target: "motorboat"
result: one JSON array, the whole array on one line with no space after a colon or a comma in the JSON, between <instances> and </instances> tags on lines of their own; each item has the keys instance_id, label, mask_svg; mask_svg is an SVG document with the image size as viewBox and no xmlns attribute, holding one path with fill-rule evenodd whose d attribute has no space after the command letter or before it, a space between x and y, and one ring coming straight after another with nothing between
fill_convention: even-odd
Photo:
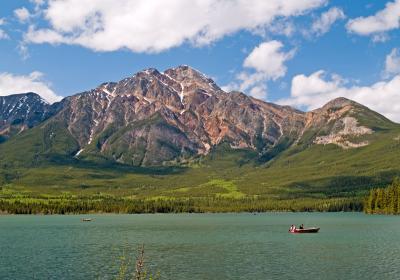
<instances>
[{"instance_id":1,"label":"motorboat","mask_svg":"<svg viewBox=\"0 0 400 280\"><path fill-rule=\"evenodd\" d=\"M289 233L316 233L321 229L318 227L302 228L303 229L299 228L295 228L295 227L291 229L289 229Z\"/></svg>"}]
</instances>

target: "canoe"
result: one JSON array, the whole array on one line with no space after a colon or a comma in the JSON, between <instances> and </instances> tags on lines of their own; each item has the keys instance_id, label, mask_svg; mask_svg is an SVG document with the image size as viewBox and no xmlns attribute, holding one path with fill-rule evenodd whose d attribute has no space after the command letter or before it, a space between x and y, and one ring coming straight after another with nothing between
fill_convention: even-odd
<instances>
[{"instance_id":1,"label":"canoe","mask_svg":"<svg viewBox=\"0 0 400 280\"><path fill-rule=\"evenodd\" d=\"M90 218L82 218L82 220L81 218L82 222L89 222L93 220Z\"/></svg>"},{"instance_id":2,"label":"canoe","mask_svg":"<svg viewBox=\"0 0 400 280\"><path fill-rule=\"evenodd\" d=\"M301 229L297 228L293 230L289 230L290 233L316 233L318 232L320 228L312 227L311 228L307 228Z\"/></svg>"}]
</instances>

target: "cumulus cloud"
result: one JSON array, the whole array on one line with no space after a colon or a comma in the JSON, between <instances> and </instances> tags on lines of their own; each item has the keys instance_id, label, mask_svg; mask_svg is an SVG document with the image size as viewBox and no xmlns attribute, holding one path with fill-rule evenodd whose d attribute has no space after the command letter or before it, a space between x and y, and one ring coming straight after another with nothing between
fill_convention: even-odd
<instances>
[{"instance_id":1,"label":"cumulus cloud","mask_svg":"<svg viewBox=\"0 0 400 280\"><path fill-rule=\"evenodd\" d=\"M25 35L26 42L55 44L59 43L79 45L98 51L114 51L120 49L128 49L135 52L159 52L189 42L195 45L205 45L213 42L227 35L242 30L255 31L261 28L268 28L275 19L301 15L326 3L326 0L239 0L235 1L223 0L196 0L192 1L182 0L156 0L152 1L142 0L119 0L117 6L114 0L95 1L91 0L53 0L46 5L42 6L42 13L49 26L41 28L32 25Z\"/></svg>"},{"instance_id":2,"label":"cumulus cloud","mask_svg":"<svg viewBox=\"0 0 400 280\"><path fill-rule=\"evenodd\" d=\"M320 70L308 76L302 74L295 76L292 80L291 95L289 98L278 100L278 103L303 108L310 110L318 108L322 106L331 100L338 97L346 97L362 104L382 114L388 118L394 121L400 122L400 75L395 76L391 80L378 82L369 86L363 86L349 85L344 79L337 75L332 75L328 76L324 71Z\"/></svg>"},{"instance_id":3,"label":"cumulus cloud","mask_svg":"<svg viewBox=\"0 0 400 280\"><path fill-rule=\"evenodd\" d=\"M260 45L253 49L251 53L247 56L243 63L244 67L251 68L255 69L257 73L261 73L266 79L270 79L275 80L282 77L286 74L287 69L284 63L288 60L292 58L294 54L294 50L287 53L283 52L282 51L283 44L278 41L275 40L267 42L261 43Z\"/></svg>"},{"instance_id":4,"label":"cumulus cloud","mask_svg":"<svg viewBox=\"0 0 400 280\"><path fill-rule=\"evenodd\" d=\"M43 73L35 71L27 75L16 75L9 73L0 73L0 96L5 96L7 95L19 93L34 92L40 95L44 99L51 103L53 103L62 99L62 97L55 94L48 83L43 80Z\"/></svg>"},{"instance_id":5,"label":"cumulus cloud","mask_svg":"<svg viewBox=\"0 0 400 280\"><path fill-rule=\"evenodd\" d=\"M14 10L14 14L17 18L19 22L23 23L29 20L31 16L30 12L24 7Z\"/></svg>"},{"instance_id":6,"label":"cumulus cloud","mask_svg":"<svg viewBox=\"0 0 400 280\"><path fill-rule=\"evenodd\" d=\"M320 17L314 21L311 27L311 32L319 36L324 34L328 32L332 25L338 20L345 19L345 15L342 9L337 7L332 7L327 11L323 13L322 13Z\"/></svg>"},{"instance_id":7,"label":"cumulus cloud","mask_svg":"<svg viewBox=\"0 0 400 280\"><path fill-rule=\"evenodd\" d=\"M249 69L249 71L243 71L236 75L236 81L230 84L223 89L228 90L237 90L245 92L254 97L261 99L265 99L267 95L267 87L266 82L269 80L276 80L282 77L286 74L287 69L285 62L293 57L295 52L294 49L288 52L282 51L283 45L280 41L272 40L273 41L264 42L254 48L251 52L245 59L243 63L244 67Z\"/></svg>"},{"instance_id":8,"label":"cumulus cloud","mask_svg":"<svg viewBox=\"0 0 400 280\"><path fill-rule=\"evenodd\" d=\"M386 56L385 64L385 68L384 73L386 77L388 77L395 74L400 74L400 53L399 49L395 48Z\"/></svg>"},{"instance_id":9,"label":"cumulus cloud","mask_svg":"<svg viewBox=\"0 0 400 280\"><path fill-rule=\"evenodd\" d=\"M388 31L394 29L400 28L400 0L394 0L396 1L387 3L384 9L379 11L374 15L366 17L360 17L353 19L349 20L346 26L348 31L356 33L363 36L372 35Z\"/></svg>"}]
</instances>

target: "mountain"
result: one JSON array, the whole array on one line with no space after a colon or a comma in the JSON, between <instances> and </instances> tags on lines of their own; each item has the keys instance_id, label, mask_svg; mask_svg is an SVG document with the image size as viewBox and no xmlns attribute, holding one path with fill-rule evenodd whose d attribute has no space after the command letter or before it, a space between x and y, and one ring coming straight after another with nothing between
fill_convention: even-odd
<instances>
[{"instance_id":1,"label":"mountain","mask_svg":"<svg viewBox=\"0 0 400 280\"><path fill-rule=\"evenodd\" d=\"M40 147L42 151L36 151L36 156L47 153L55 154L60 149L63 156L91 160L101 159L136 166L154 166L166 164L177 164L201 155L207 155L213 147L225 142L233 149L249 149L257 152L261 161L268 161L287 148L301 144L334 144L346 149L368 145L368 140L357 140L366 138L374 133L374 127L365 127L358 124L365 114L377 127L393 125L389 120L361 105L344 98L335 99L319 109L305 113L287 106L282 106L261 101L239 92L225 92L212 80L189 66L181 66L160 72L155 69L148 69L115 83L105 83L94 89L65 98L61 103L52 106L46 103L37 95L32 93L3 97L1 113L3 135L10 136L39 124L33 131L42 134L34 139L38 142L34 146ZM41 123L50 117L48 121Z\"/></svg>"},{"instance_id":2,"label":"mountain","mask_svg":"<svg viewBox=\"0 0 400 280\"><path fill-rule=\"evenodd\" d=\"M51 105L35 93L29 92L30 93L15 94L7 96L0 96L0 142L4 141L8 138L34 126L42 122L53 114L54 114L56 106Z\"/></svg>"},{"instance_id":3,"label":"mountain","mask_svg":"<svg viewBox=\"0 0 400 280\"><path fill-rule=\"evenodd\" d=\"M13 132L2 133L9 139L0 145L0 183L16 184L22 188L40 186L58 189L62 186L74 189L88 188L99 191L127 188L123 193L136 197L169 197L218 196L235 198L252 197L286 199L297 197L324 198L358 196L370 188L388 182L395 176L400 175L400 125L392 122L381 115L360 104L345 98L337 98L318 109L308 112L259 100L239 92L225 92L211 79L189 66L181 66L161 72L155 69L147 69L117 82L104 83L94 89L64 98L61 102L51 105L45 103L35 94L17 95L0 98L2 130Z\"/></svg>"},{"instance_id":4,"label":"mountain","mask_svg":"<svg viewBox=\"0 0 400 280\"><path fill-rule=\"evenodd\" d=\"M104 84L94 90L71 97L69 105L59 115L60 119L67 120L68 130L79 145L79 156L90 156L100 154L121 163L136 165L158 165L165 162L209 153L210 148L224 141L229 143L232 148L248 148L266 151L275 144L282 135L289 134L290 127L297 127L301 113L289 108L260 102L238 92L227 93L223 91L210 79L193 69L186 66L181 66L161 73L154 69L149 69L116 83ZM291 134L299 132L292 129Z\"/></svg>"}]
</instances>

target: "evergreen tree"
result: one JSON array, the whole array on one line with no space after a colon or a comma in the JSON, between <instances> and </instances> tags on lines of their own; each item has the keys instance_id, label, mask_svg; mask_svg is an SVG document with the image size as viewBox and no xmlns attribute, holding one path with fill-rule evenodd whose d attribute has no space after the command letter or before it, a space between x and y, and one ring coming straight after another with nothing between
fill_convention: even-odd
<instances>
[{"instance_id":1,"label":"evergreen tree","mask_svg":"<svg viewBox=\"0 0 400 280\"><path fill-rule=\"evenodd\" d=\"M369 195L365 200L364 211L371 214L375 213L382 214L400 214L400 179L396 177L389 186L385 188L371 189Z\"/></svg>"}]
</instances>

